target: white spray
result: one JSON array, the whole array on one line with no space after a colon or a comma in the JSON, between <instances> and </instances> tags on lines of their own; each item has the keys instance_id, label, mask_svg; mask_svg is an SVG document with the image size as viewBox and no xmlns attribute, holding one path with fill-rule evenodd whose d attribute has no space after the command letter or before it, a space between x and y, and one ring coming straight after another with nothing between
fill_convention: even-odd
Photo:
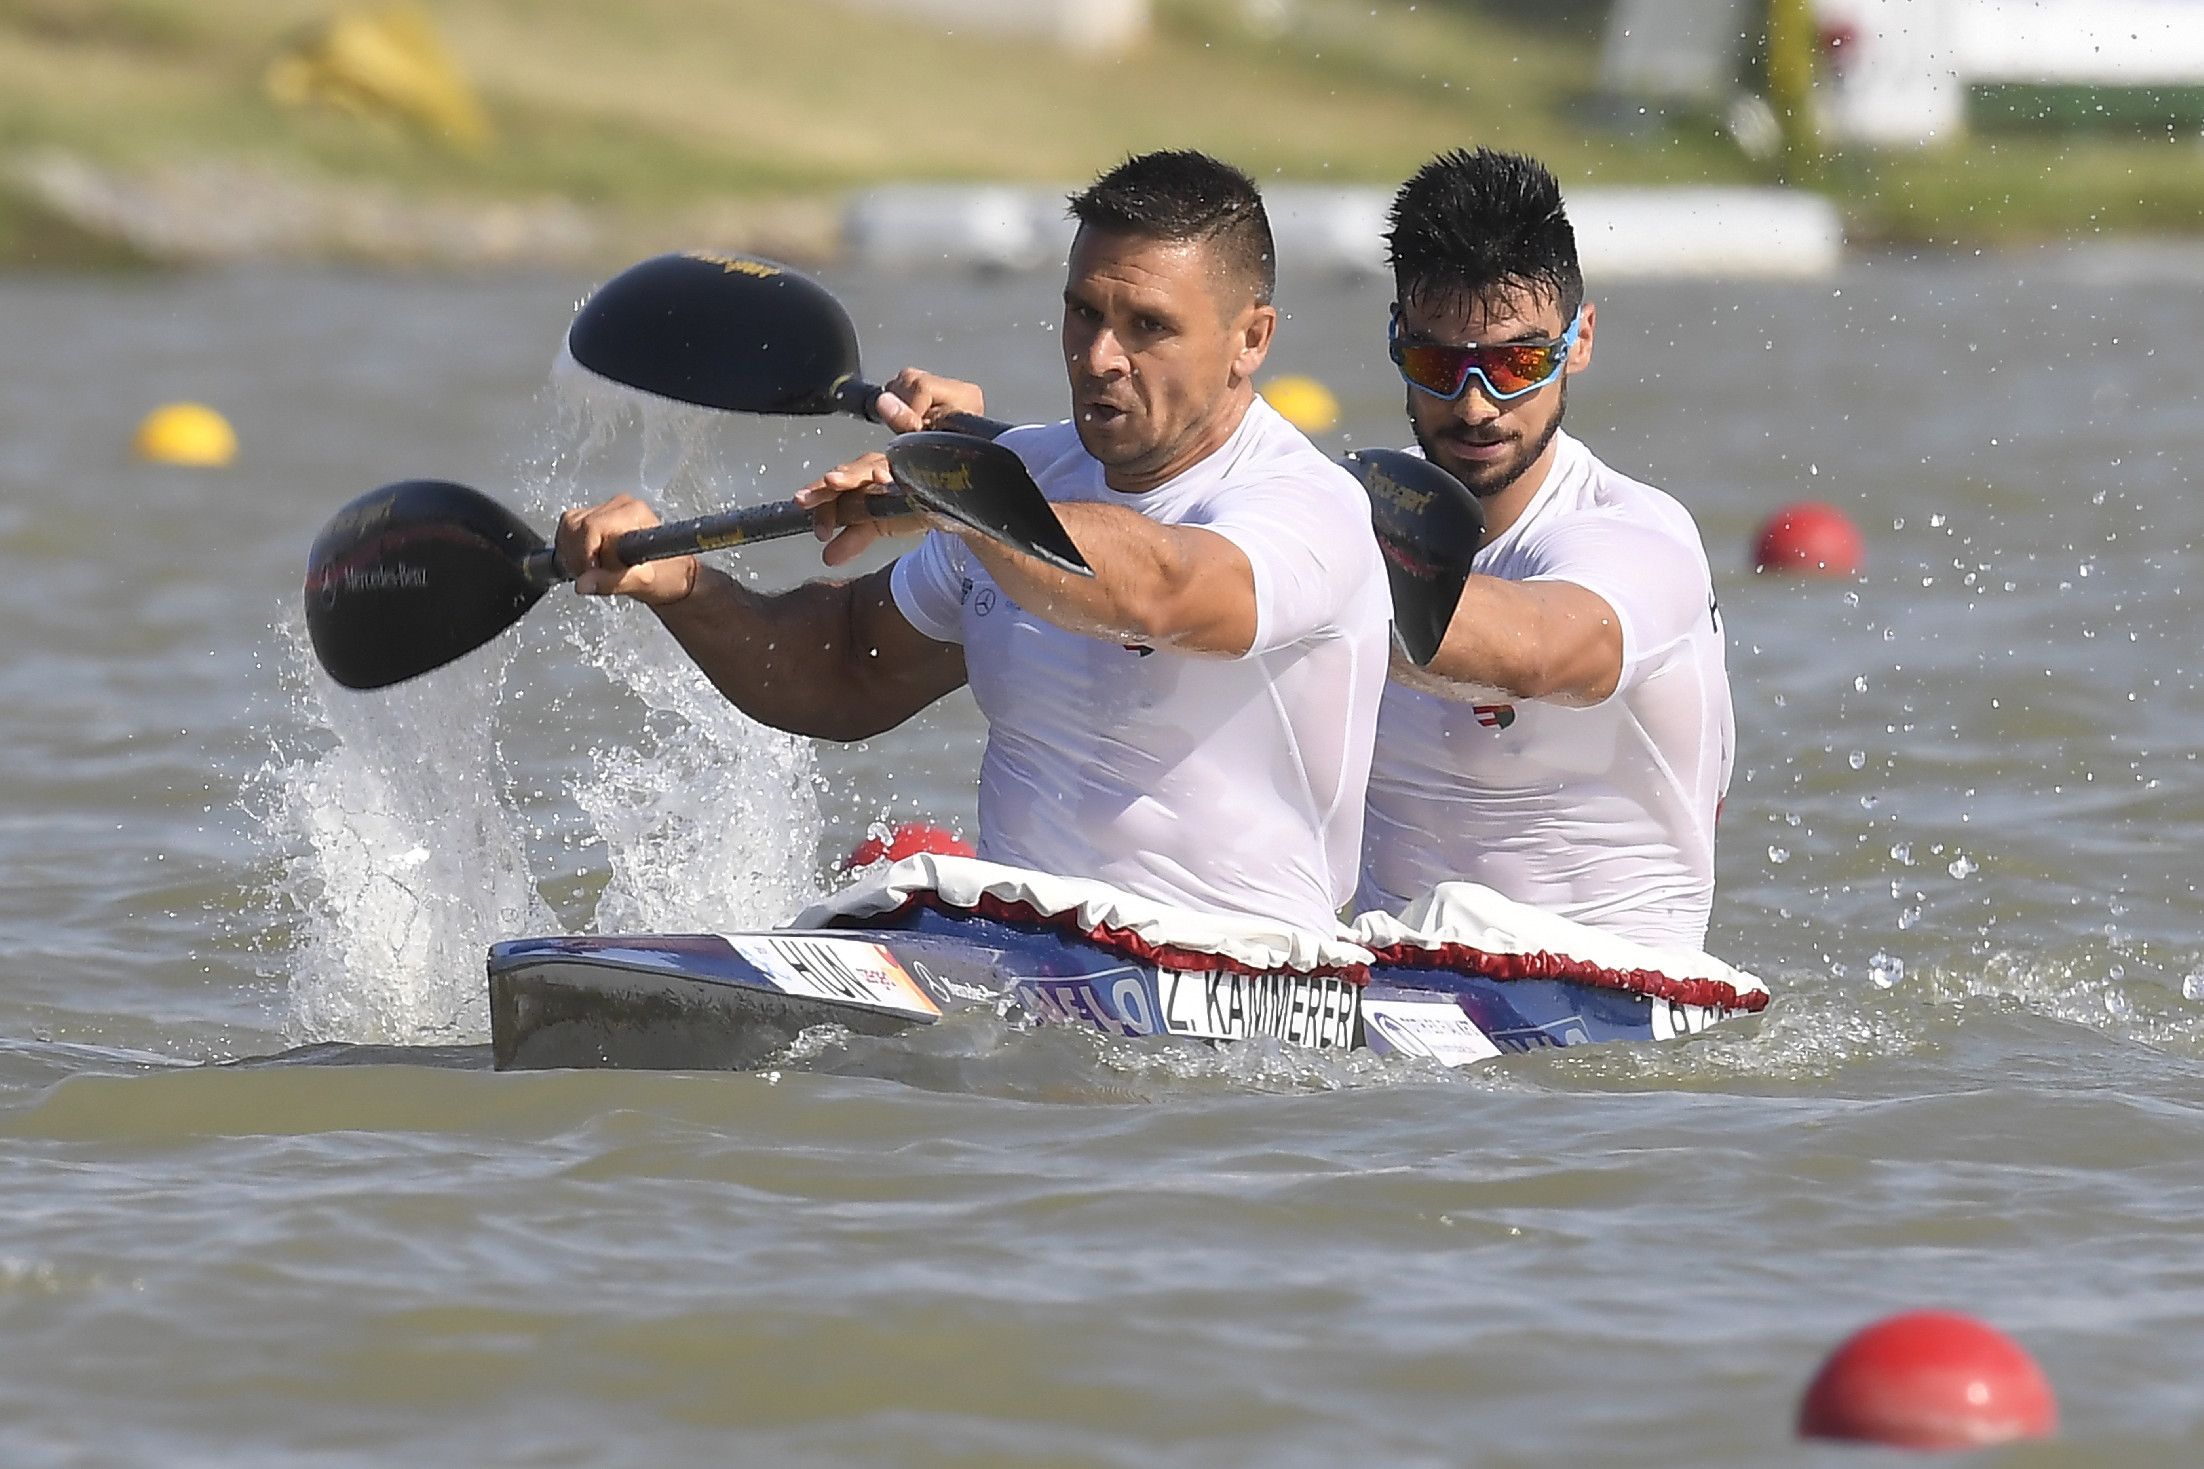
<instances>
[{"instance_id":1,"label":"white spray","mask_svg":"<svg viewBox=\"0 0 2204 1469\"><path fill-rule=\"evenodd\" d=\"M308 753L269 768L261 818L285 875L279 887L296 910L285 1033L293 1042L461 1043L487 1039L483 952L496 939L557 929L531 861L498 743L500 730L547 715L507 696L510 638L405 686L361 695L333 689L294 634L293 665L305 669ZM555 593L534 616L563 626L566 645L641 713L630 736L596 746L566 785L581 820L602 844L607 873L590 926L599 932L727 930L782 922L817 896L816 857L822 828L810 742L762 727L728 705L649 616L628 605L589 604ZM720 418L612 388L562 360L552 379L558 423L547 452L523 468L523 506L546 531L557 508L604 497L579 481L622 447L625 425L639 424L642 452L632 489L672 519L758 495L716 471L711 446Z\"/></svg>"}]
</instances>

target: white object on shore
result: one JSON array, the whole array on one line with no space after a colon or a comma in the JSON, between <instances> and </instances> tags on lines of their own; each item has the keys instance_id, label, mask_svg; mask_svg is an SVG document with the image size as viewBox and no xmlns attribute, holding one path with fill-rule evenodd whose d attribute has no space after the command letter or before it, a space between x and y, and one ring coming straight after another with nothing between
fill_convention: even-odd
<instances>
[{"instance_id":1,"label":"white object on shore","mask_svg":"<svg viewBox=\"0 0 2204 1469\"><path fill-rule=\"evenodd\" d=\"M1650 277L1767 278L1816 278L1833 273L1842 260L1842 219L1828 198L1780 188L1613 188L1577 190L1569 195L1568 206L1585 275L1594 288L1609 280Z\"/></svg>"},{"instance_id":2,"label":"white object on shore","mask_svg":"<svg viewBox=\"0 0 2204 1469\"><path fill-rule=\"evenodd\" d=\"M1568 204L1586 276L1596 286L1619 279L1650 277L1819 277L1834 270L1842 257L1843 231L1837 209L1823 196L1776 188L1586 188L1569 191ZM1063 263L1075 230L1064 209L1069 190L1011 186L899 185L859 193L845 210L844 246L857 264L889 270L948 266L986 270L1054 269ZM1290 271L1376 277L1386 273L1385 234L1392 190L1381 187L1328 187L1287 184L1264 190L1281 267Z\"/></svg>"},{"instance_id":3,"label":"white object on shore","mask_svg":"<svg viewBox=\"0 0 2204 1469\"><path fill-rule=\"evenodd\" d=\"M894 13L905 19L945 31L1012 36L1045 36L1068 50L1103 54L1124 51L1148 34L1150 19L1149 0L860 0L870 8Z\"/></svg>"}]
</instances>

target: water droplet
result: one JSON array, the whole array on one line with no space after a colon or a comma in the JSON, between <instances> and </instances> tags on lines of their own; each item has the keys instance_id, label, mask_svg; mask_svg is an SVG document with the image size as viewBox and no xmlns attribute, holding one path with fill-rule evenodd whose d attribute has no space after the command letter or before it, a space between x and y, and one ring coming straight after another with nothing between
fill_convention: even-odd
<instances>
[{"instance_id":1,"label":"water droplet","mask_svg":"<svg viewBox=\"0 0 2204 1469\"><path fill-rule=\"evenodd\" d=\"M1864 751L1854 750L1849 753L1847 758L1849 766L1855 770L1863 769L1866 762L1866 756Z\"/></svg>"},{"instance_id":2,"label":"water droplet","mask_svg":"<svg viewBox=\"0 0 2204 1469\"><path fill-rule=\"evenodd\" d=\"M1848 591L1844 594L1843 601L1847 607L1856 607L1860 605L1860 598L1857 592Z\"/></svg>"},{"instance_id":3,"label":"water droplet","mask_svg":"<svg viewBox=\"0 0 2204 1469\"><path fill-rule=\"evenodd\" d=\"M1866 692L1868 687L1868 682L1864 675L1857 675L1853 682L1853 687L1856 692Z\"/></svg>"},{"instance_id":4,"label":"water droplet","mask_svg":"<svg viewBox=\"0 0 2204 1469\"><path fill-rule=\"evenodd\" d=\"M1908 866L1913 864L1910 843L1900 842L1892 845L1889 850L1892 859Z\"/></svg>"},{"instance_id":5,"label":"water droplet","mask_svg":"<svg viewBox=\"0 0 2204 1469\"><path fill-rule=\"evenodd\" d=\"M1903 960L1878 950L1869 961L1868 975L1872 983L1879 988L1889 989L1899 983L1905 973Z\"/></svg>"},{"instance_id":6,"label":"water droplet","mask_svg":"<svg viewBox=\"0 0 2204 1469\"><path fill-rule=\"evenodd\" d=\"M1947 524L1947 515L1940 513L1930 515L1929 524L1932 528L1939 528Z\"/></svg>"},{"instance_id":7,"label":"water droplet","mask_svg":"<svg viewBox=\"0 0 2204 1469\"><path fill-rule=\"evenodd\" d=\"M1790 853L1788 849L1780 846L1770 845L1767 850L1768 859L1772 862L1779 865L1789 861Z\"/></svg>"},{"instance_id":8,"label":"water droplet","mask_svg":"<svg viewBox=\"0 0 2204 1469\"><path fill-rule=\"evenodd\" d=\"M1914 905L1903 910L1899 916L1897 926L1901 931L1910 929L1922 916L1922 908L1918 905Z\"/></svg>"},{"instance_id":9,"label":"water droplet","mask_svg":"<svg viewBox=\"0 0 2204 1469\"><path fill-rule=\"evenodd\" d=\"M2192 971L2182 979L2181 992L2184 998L2191 1001L2204 1001L2204 971Z\"/></svg>"},{"instance_id":10,"label":"water droplet","mask_svg":"<svg viewBox=\"0 0 2204 1469\"><path fill-rule=\"evenodd\" d=\"M1962 853L1947 866L1947 871L1954 880L1963 880L1977 870L1978 866Z\"/></svg>"},{"instance_id":11,"label":"water droplet","mask_svg":"<svg viewBox=\"0 0 2204 1469\"><path fill-rule=\"evenodd\" d=\"M1874 810L1879 804L1879 797L1873 794L1867 794L1859 797L1859 804L1863 810Z\"/></svg>"}]
</instances>

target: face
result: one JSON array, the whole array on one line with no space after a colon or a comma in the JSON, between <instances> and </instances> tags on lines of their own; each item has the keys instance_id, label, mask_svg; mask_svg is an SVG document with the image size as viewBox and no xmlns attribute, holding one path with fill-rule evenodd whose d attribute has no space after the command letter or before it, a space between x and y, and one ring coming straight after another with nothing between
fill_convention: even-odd
<instances>
[{"instance_id":1,"label":"face","mask_svg":"<svg viewBox=\"0 0 2204 1469\"><path fill-rule=\"evenodd\" d=\"M1498 496L1519 484L1546 455L1565 414L1567 377L1590 363L1595 311L1586 303L1581 330L1560 378L1521 396L1495 402L1477 376L1471 375L1461 396L1450 402L1412 386L1407 389L1407 410L1418 441L1427 455L1483 500ZM1548 293L1519 289L1498 291L1479 297L1456 293L1405 302L1400 306L1400 331L1403 342L1454 345L1486 345L1517 341L1543 341L1561 337L1568 327L1558 300Z\"/></svg>"},{"instance_id":2,"label":"face","mask_svg":"<svg viewBox=\"0 0 2204 1469\"><path fill-rule=\"evenodd\" d=\"M1205 243L1150 240L1081 229L1070 255L1062 335L1076 427L1083 446L1106 467L1108 484L1121 491L1150 490L1222 446L1252 399L1252 378L1267 352L1277 313L1219 278Z\"/></svg>"}]
</instances>

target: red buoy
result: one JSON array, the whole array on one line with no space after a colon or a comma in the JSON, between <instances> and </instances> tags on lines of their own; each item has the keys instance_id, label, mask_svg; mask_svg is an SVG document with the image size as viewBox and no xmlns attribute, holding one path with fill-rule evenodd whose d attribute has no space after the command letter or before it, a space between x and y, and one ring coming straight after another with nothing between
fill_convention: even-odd
<instances>
[{"instance_id":1,"label":"red buoy","mask_svg":"<svg viewBox=\"0 0 2204 1469\"><path fill-rule=\"evenodd\" d=\"M884 859L892 862L922 853L970 857L976 855L974 847L948 828L924 822L906 822L895 827L885 842L876 836L870 836L851 851L844 864L846 869L854 870Z\"/></svg>"},{"instance_id":2,"label":"red buoy","mask_svg":"<svg viewBox=\"0 0 2204 1469\"><path fill-rule=\"evenodd\" d=\"M1855 576L1861 569L1865 547L1859 531L1841 511L1825 503L1809 501L1782 507L1766 520L1759 531L1754 550L1755 570L1817 576Z\"/></svg>"},{"instance_id":3,"label":"red buoy","mask_svg":"<svg viewBox=\"0 0 2204 1469\"><path fill-rule=\"evenodd\" d=\"M2057 1427L2057 1408L2051 1388L2031 1356L2009 1337L1972 1317L1943 1311L1916 1311L1887 1318L1858 1331L1831 1354L1806 1391L1798 1413L1799 1436L1862 1441L1932 1450L1960 1449L2051 1436Z\"/></svg>"}]
</instances>

